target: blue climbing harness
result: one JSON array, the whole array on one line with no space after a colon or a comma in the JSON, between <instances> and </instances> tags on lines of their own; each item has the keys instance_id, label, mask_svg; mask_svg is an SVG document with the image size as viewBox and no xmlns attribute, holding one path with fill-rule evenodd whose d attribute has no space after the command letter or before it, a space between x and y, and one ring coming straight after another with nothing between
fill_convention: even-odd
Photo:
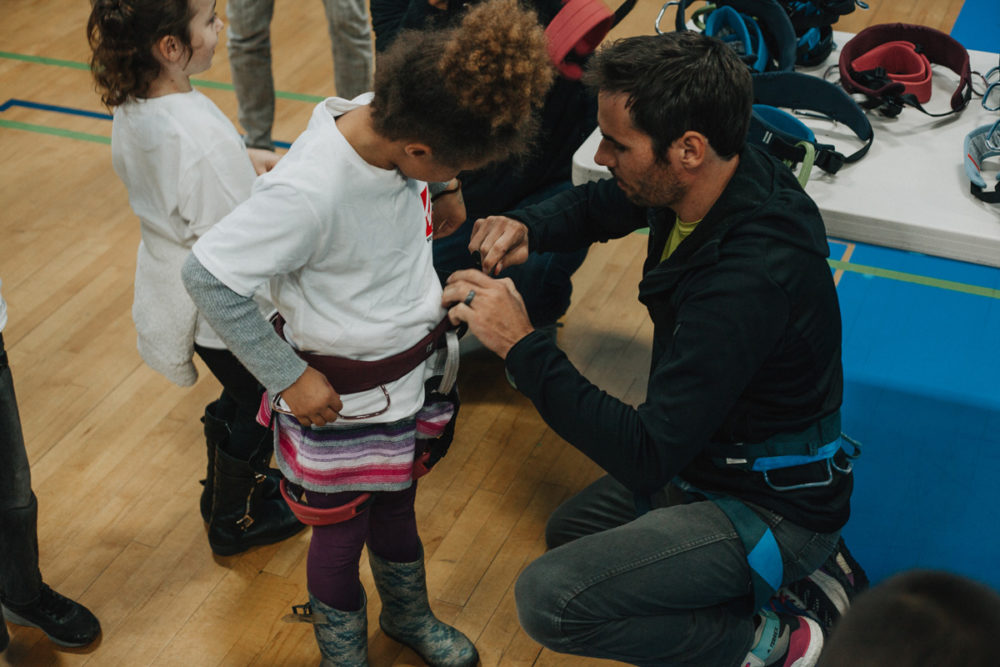
<instances>
[{"instance_id":1,"label":"blue climbing harness","mask_svg":"<svg viewBox=\"0 0 1000 667\"><path fill-rule=\"evenodd\" d=\"M851 461L860 455L862 445L841 432L841 413L837 411L804 430L796 433L780 433L758 443L713 444L710 449L713 463L722 468L735 468L762 473L767 484L774 490L783 492L833 484L835 470L845 474L852 471ZM768 524L746 504L737 498L703 491L678 478L673 483L684 491L698 494L715 503L732 523L745 550L751 576L754 610L765 606L783 582L783 564L778 544ZM788 485L775 485L768 476L771 471L825 461L828 475L824 480ZM833 458L843 448L848 459L846 467L841 467Z\"/></svg>"}]
</instances>

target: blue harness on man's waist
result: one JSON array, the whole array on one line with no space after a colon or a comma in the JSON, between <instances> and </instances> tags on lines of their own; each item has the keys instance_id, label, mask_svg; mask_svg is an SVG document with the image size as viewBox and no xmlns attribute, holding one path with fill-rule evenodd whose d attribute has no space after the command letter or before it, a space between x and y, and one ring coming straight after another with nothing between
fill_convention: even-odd
<instances>
[{"instance_id":1,"label":"blue harness on man's waist","mask_svg":"<svg viewBox=\"0 0 1000 667\"><path fill-rule=\"evenodd\" d=\"M778 433L759 443L711 444L709 448L713 464L721 468L733 468L761 472L766 483L775 491L787 491L828 485L833 481L833 468L845 473L850 472L850 464L844 469L839 468L832 458L848 443L856 450L848 458L855 458L860 451L859 443L845 438L841 432L841 416L838 410L802 431L794 433ZM769 471L804 465L816 462L825 462L828 474L825 480L787 485L775 485L769 477Z\"/></svg>"},{"instance_id":2,"label":"blue harness on man's waist","mask_svg":"<svg viewBox=\"0 0 1000 667\"><path fill-rule=\"evenodd\" d=\"M841 418L839 410L802 431L795 433L779 433L759 443L712 444L708 449L714 464L722 468L734 468L762 473L767 484L776 491L782 492L833 484L834 470L847 474L852 471L850 460L845 468L833 461L836 453L850 444L854 451L846 454L849 460L860 455L861 445L841 432ZM759 609L768 603L783 582L783 563L777 542L768 524L749 506L737 498L705 491L677 478L673 483L684 491L698 494L715 503L732 523L744 547L751 576L754 609ZM817 462L825 462L828 475L824 480L786 485L776 485L770 480L769 472Z\"/></svg>"}]
</instances>

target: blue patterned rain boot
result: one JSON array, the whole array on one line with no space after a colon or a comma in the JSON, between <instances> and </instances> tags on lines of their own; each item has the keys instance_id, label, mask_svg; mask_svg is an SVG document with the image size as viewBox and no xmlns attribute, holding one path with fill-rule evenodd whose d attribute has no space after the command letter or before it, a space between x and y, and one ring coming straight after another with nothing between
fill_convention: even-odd
<instances>
[{"instance_id":1,"label":"blue patterned rain boot","mask_svg":"<svg viewBox=\"0 0 1000 667\"><path fill-rule=\"evenodd\" d=\"M472 642L458 630L442 622L433 615L429 605L426 584L422 546L418 560L410 563L396 563L382 559L369 550L369 558L376 586L382 600L382 609L379 620L381 628L386 635L413 650L431 667L472 667L478 663L478 653Z\"/></svg>"},{"instance_id":2,"label":"blue patterned rain boot","mask_svg":"<svg viewBox=\"0 0 1000 667\"><path fill-rule=\"evenodd\" d=\"M327 605L317 599L310 593L309 598L311 611L309 620L313 623L314 633L322 656L321 667L367 667L367 629L366 598L363 591L361 608L356 611L341 611Z\"/></svg>"}]
</instances>

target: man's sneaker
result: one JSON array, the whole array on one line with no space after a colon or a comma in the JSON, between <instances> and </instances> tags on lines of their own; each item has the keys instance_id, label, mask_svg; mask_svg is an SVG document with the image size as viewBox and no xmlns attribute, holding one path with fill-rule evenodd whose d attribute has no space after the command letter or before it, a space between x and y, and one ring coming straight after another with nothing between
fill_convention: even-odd
<instances>
[{"instance_id":1,"label":"man's sneaker","mask_svg":"<svg viewBox=\"0 0 1000 667\"><path fill-rule=\"evenodd\" d=\"M824 635L820 626L813 619L803 616L787 616L781 615L782 624L788 624L790 629L788 648L783 660L773 664L783 667L814 667L818 661L821 653L824 641Z\"/></svg>"},{"instance_id":2,"label":"man's sneaker","mask_svg":"<svg viewBox=\"0 0 1000 667\"><path fill-rule=\"evenodd\" d=\"M774 613L766 610L760 612L761 623L757 630L755 644L742 663L744 667L814 667L818 661L822 650L824 639L822 629L815 621L808 617Z\"/></svg>"},{"instance_id":3,"label":"man's sneaker","mask_svg":"<svg viewBox=\"0 0 1000 667\"><path fill-rule=\"evenodd\" d=\"M780 610L784 608L799 608L807 615L819 622L826 632L830 631L839 619L847 610L855 596L869 587L868 578L859 564L852 556L841 537L834 552L820 568L805 578L792 583L778 590L777 598L778 604L771 607Z\"/></svg>"},{"instance_id":4,"label":"man's sneaker","mask_svg":"<svg viewBox=\"0 0 1000 667\"><path fill-rule=\"evenodd\" d=\"M3 601L3 616L13 624L41 629L53 643L66 647L80 647L91 643L100 635L100 625L98 619L84 606L59 594L43 583L37 600L32 604L19 606Z\"/></svg>"}]
</instances>

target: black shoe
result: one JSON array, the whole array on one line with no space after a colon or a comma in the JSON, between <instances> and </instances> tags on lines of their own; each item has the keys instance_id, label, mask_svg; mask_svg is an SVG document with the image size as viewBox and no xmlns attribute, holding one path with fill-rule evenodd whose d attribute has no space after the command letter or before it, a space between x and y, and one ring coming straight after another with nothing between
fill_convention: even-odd
<instances>
[{"instance_id":1,"label":"black shoe","mask_svg":"<svg viewBox=\"0 0 1000 667\"><path fill-rule=\"evenodd\" d=\"M199 482L204 486L200 498L200 510L203 520L208 524L211 519L211 513L214 491L214 463L216 450L221 445L223 449L227 448L230 435L230 425L219 413L219 401L214 401L207 406L201 420L204 425L204 434L206 439L207 459L207 477ZM261 497L283 502L279 485L283 475L279 470L268 468L265 479L260 490Z\"/></svg>"},{"instance_id":2,"label":"black shoe","mask_svg":"<svg viewBox=\"0 0 1000 667\"><path fill-rule=\"evenodd\" d=\"M264 493L268 484L268 476L255 474L247 461L237 459L218 447L215 456L213 487L213 501L208 533L209 542L213 552L223 557L243 552L252 547L275 543L292 536L304 529L305 525L298 521L283 498L267 498Z\"/></svg>"},{"instance_id":3,"label":"black shoe","mask_svg":"<svg viewBox=\"0 0 1000 667\"><path fill-rule=\"evenodd\" d=\"M37 600L32 604L20 606L3 601L3 616L13 624L41 629L53 643L66 647L81 647L91 643L99 636L101 631L98 619L84 606L59 594L43 583Z\"/></svg>"}]
</instances>

